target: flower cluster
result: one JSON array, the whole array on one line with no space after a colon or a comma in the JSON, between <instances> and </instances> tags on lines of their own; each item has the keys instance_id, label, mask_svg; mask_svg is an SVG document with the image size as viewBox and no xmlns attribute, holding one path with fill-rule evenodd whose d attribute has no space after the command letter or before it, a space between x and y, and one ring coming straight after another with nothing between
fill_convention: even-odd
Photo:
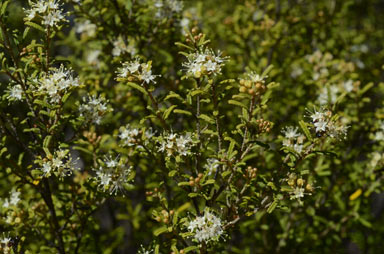
<instances>
[{"instance_id":1,"label":"flower cluster","mask_svg":"<svg viewBox=\"0 0 384 254\"><path fill-rule=\"evenodd\" d=\"M208 172L208 175L210 175L214 174L217 170L219 168L220 164L219 160L215 158L209 158L206 163L204 167Z\"/></svg>"},{"instance_id":2,"label":"flower cluster","mask_svg":"<svg viewBox=\"0 0 384 254\"><path fill-rule=\"evenodd\" d=\"M48 73L43 73L40 78L34 80L38 85L38 89L37 87L38 93L49 96L49 101L52 103L58 103L64 94L72 88L79 86L79 79L73 77L71 70L67 70L62 64L59 69L54 68L53 70Z\"/></svg>"},{"instance_id":3,"label":"flower cluster","mask_svg":"<svg viewBox=\"0 0 384 254\"><path fill-rule=\"evenodd\" d=\"M22 100L23 92L21 85L17 84L11 83L11 87L9 88L8 93L7 99L10 101L15 101Z\"/></svg>"},{"instance_id":4,"label":"flower cluster","mask_svg":"<svg viewBox=\"0 0 384 254\"><path fill-rule=\"evenodd\" d=\"M76 26L76 33L78 33L84 35L88 37L92 37L96 34L97 28L98 27L89 20L85 20L85 21L77 23Z\"/></svg>"},{"instance_id":5,"label":"flower cluster","mask_svg":"<svg viewBox=\"0 0 384 254\"><path fill-rule=\"evenodd\" d=\"M54 155L48 155L43 161L42 165L41 170L43 173L43 177L48 177L52 175L53 174L61 178L71 175L72 173L75 169L74 162L71 156L70 155L69 150L60 149L56 151L55 151Z\"/></svg>"},{"instance_id":6,"label":"flower cluster","mask_svg":"<svg viewBox=\"0 0 384 254\"><path fill-rule=\"evenodd\" d=\"M133 39L129 40L128 45L125 42L122 36L118 36L118 37L113 43L114 49L113 47L112 54L114 56L119 56L124 53L128 53L132 56L134 56L136 53L135 42Z\"/></svg>"},{"instance_id":7,"label":"flower cluster","mask_svg":"<svg viewBox=\"0 0 384 254\"><path fill-rule=\"evenodd\" d=\"M117 157L113 159L110 155L103 160L98 168L94 168L96 175L93 180L98 184L99 190L113 194L117 194L118 190L123 191L124 189L124 185L130 181L129 177L131 173L131 167L128 166L125 159Z\"/></svg>"},{"instance_id":8,"label":"flower cluster","mask_svg":"<svg viewBox=\"0 0 384 254\"><path fill-rule=\"evenodd\" d=\"M322 88L318 97L318 102L319 100L320 105L325 105L329 103L332 104L336 103L337 98L340 91L339 87L336 85L330 85L332 86Z\"/></svg>"},{"instance_id":9,"label":"flower cluster","mask_svg":"<svg viewBox=\"0 0 384 254\"><path fill-rule=\"evenodd\" d=\"M41 0L37 0L37 2L33 2L29 0L29 3L31 7L31 9L25 10L27 16L24 20L31 21L37 17L38 17L42 18L43 22L43 24L47 26L48 27L52 27L57 26L59 22L64 21L65 21L65 18L61 8L61 4L56 0L47 0L45 1Z\"/></svg>"},{"instance_id":10,"label":"flower cluster","mask_svg":"<svg viewBox=\"0 0 384 254\"><path fill-rule=\"evenodd\" d=\"M193 233L194 236L193 236L196 241L201 242L206 242L218 240L218 239L223 233L223 227L221 219L217 217L207 209L206 209L203 216L199 216L194 219L195 220L190 221L187 227L190 233Z\"/></svg>"},{"instance_id":11,"label":"flower cluster","mask_svg":"<svg viewBox=\"0 0 384 254\"><path fill-rule=\"evenodd\" d=\"M177 0L156 0L153 6L155 9L156 10L155 17L159 19L164 18L170 17L174 14L172 13L180 13L183 9L183 4L181 1Z\"/></svg>"},{"instance_id":12,"label":"flower cluster","mask_svg":"<svg viewBox=\"0 0 384 254\"><path fill-rule=\"evenodd\" d=\"M142 244L138 252L138 254L150 254L154 253L154 249L149 247L147 248L145 248Z\"/></svg>"},{"instance_id":13,"label":"flower cluster","mask_svg":"<svg viewBox=\"0 0 384 254\"><path fill-rule=\"evenodd\" d=\"M191 53L187 56L187 62L184 62L183 65L186 69L187 75L192 77L199 78L204 75L216 75L221 73L221 70L224 65L224 63L227 59L227 57L221 57L220 51L217 55L210 49L206 49L203 51L198 51Z\"/></svg>"},{"instance_id":14,"label":"flower cluster","mask_svg":"<svg viewBox=\"0 0 384 254\"><path fill-rule=\"evenodd\" d=\"M13 189L10 193L10 197L5 199L4 200L2 207L4 208L8 208L12 206L17 206L20 200L20 195L21 193Z\"/></svg>"},{"instance_id":15,"label":"flower cluster","mask_svg":"<svg viewBox=\"0 0 384 254\"><path fill-rule=\"evenodd\" d=\"M179 154L179 155L186 156L191 154L191 148L192 148L194 144L191 135L191 133L187 133L186 135L180 135L173 133L171 133L166 136L163 137L160 142L160 146L158 150L161 152L166 152L168 157L169 156Z\"/></svg>"},{"instance_id":16,"label":"flower cluster","mask_svg":"<svg viewBox=\"0 0 384 254\"><path fill-rule=\"evenodd\" d=\"M314 111L313 113L310 113L310 118L312 119L312 123L315 129L317 135L321 136L322 135L326 135L332 138L345 138L347 133L347 127L338 119L334 116L333 118L332 113L332 112L328 110L320 109L319 111L315 110Z\"/></svg>"},{"instance_id":17,"label":"flower cluster","mask_svg":"<svg viewBox=\"0 0 384 254\"><path fill-rule=\"evenodd\" d=\"M1 253L6 254L11 254L12 252L11 243L11 239L12 241L11 236L10 238L8 234L6 237L5 233L3 233L3 237L0 238L0 249Z\"/></svg>"},{"instance_id":18,"label":"flower cluster","mask_svg":"<svg viewBox=\"0 0 384 254\"><path fill-rule=\"evenodd\" d=\"M102 115L103 117L109 110L107 106L107 102L104 97L98 96L100 97L98 97L94 95L92 96L84 97L83 99L84 103L79 106L80 116L84 117L87 122L90 122L96 124L100 124L102 119Z\"/></svg>"},{"instance_id":19,"label":"flower cluster","mask_svg":"<svg viewBox=\"0 0 384 254\"><path fill-rule=\"evenodd\" d=\"M287 180L286 178L285 180L288 184L290 188L289 192L290 196L290 199L296 199L301 203L302 203L301 198L302 198L306 195L312 195L313 189L314 189L312 185L308 183L306 185L305 183L306 181L300 177L299 177L294 173L290 173L289 172Z\"/></svg>"},{"instance_id":20,"label":"flower cluster","mask_svg":"<svg viewBox=\"0 0 384 254\"><path fill-rule=\"evenodd\" d=\"M305 138L305 136L299 133L298 132L298 127L288 126L283 129L282 132L284 135L283 146L292 148L293 150L299 154L301 153L303 149L303 145Z\"/></svg>"},{"instance_id":21,"label":"flower cluster","mask_svg":"<svg viewBox=\"0 0 384 254\"><path fill-rule=\"evenodd\" d=\"M373 137L374 140L377 141L384 141L384 122L383 120L379 122L379 127L377 131L375 133Z\"/></svg>"},{"instance_id":22,"label":"flower cluster","mask_svg":"<svg viewBox=\"0 0 384 254\"><path fill-rule=\"evenodd\" d=\"M266 89L267 89L265 83L265 77L263 77L255 72L251 72L246 74L246 78L242 79L240 79L240 86L239 91L242 93L247 93L251 95L255 95L257 96L262 94L265 93Z\"/></svg>"},{"instance_id":23,"label":"flower cluster","mask_svg":"<svg viewBox=\"0 0 384 254\"><path fill-rule=\"evenodd\" d=\"M119 137L122 141L124 146L133 146L138 144L141 138L140 137L140 130L137 128L132 128L128 125L124 127L122 127L120 128L120 132Z\"/></svg>"},{"instance_id":24,"label":"flower cluster","mask_svg":"<svg viewBox=\"0 0 384 254\"><path fill-rule=\"evenodd\" d=\"M153 75L152 72L151 68L152 66L152 62L150 61L146 63L140 63L140 61L137 57L134 61L126 62L122 63L122 67L117 69L117 81L141 82L144 82L148 84L152 82L156 84L155 78L161 75Z\"/></svg>"}]
</instances>

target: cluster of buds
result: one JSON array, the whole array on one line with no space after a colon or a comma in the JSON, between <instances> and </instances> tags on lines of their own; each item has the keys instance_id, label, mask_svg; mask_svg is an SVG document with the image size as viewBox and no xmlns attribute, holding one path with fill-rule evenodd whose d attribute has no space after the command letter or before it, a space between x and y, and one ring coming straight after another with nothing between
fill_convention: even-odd
<instances>
[{"instance_id":1,"label":"cluster of buds","mask_svg":"<svg viewBox=\"0 0 384 254\"><path fill-rule=\"evenodd\" d=\"M194 27L193 29L192 27L191 33L186 35L186 41L187 43L191 43L196 44L196 42L198 42L204 35L201 33L197 33L199 32L198 27Z\"/></svg>"},{"instance_id":2,"label":"cluster of buds","mask_svg":"<svg viewBox=\"0 0 384 254\"><path fill-rule=\"evenodd\" d=\"M170 210L169 212L164 209L155 217L155 219L156 221L166 223L164 224L168 224L171 220L171 219L174 214L174 210Z\"/></svg>"},{"instance_id":3,"label":"cluster of buds","mask_svg":"<svg viewBox=\"0 0 384 254\"><path fill-rule=\"evenodd\" d=\"M34 53L30 55L30 53L33 51L31 50L33 49L29 48L24 47L23 49L22 47L22 50L20 54L20 56L22 56L26 55L27 58L32 59L32 61L36 64L40 62L41 61L40 57L36 54Z\"/></svg>"},{"instance_id":4,"label":"cluster of buds","mask_svg":"<svg viewBox=\"0 0 384 254\"><path fill-rule=\"evenodd\" d=\"M84 130L83 135L87 140L90 144L94 145L98 144L101 140L101 136L97 136L96 132L89 131L85 131Z\"/></svg>"},{"instance_id":5,"label":"cluster of buds","mask_svg":"<svg viewBox=\"0 0 384 254\"><path fill-rule=\"evenodd\" d=\"M240 79L240 87L239 89L240 93L246 93L252 96L260 96L266 92L267 88L265 84L265 82L264 77L260 76L261 75L254 73L256 72L250 72L252 73L248 73L246 78L242 79Z\"/></svg>"},{"instance_id":6,"label":"cluster of buds","mask_svg":"<svg viewBox=\"0 0 384 254\"><path fill-rule=\"evenodd\" d=\"M158 195L159 191L159 189L158 188L154 188L153 191L146 191L145 194L147 196L154 196Z\"/></svg>"},{"instance_id":7,"label":"cluster of buds","mask_svg":"<svg viewBox=\"0 0 384 254\"><path fill-rule=\"evenodd\" d=\"M266 120L262 119L257 119L256 122L259 134L260 133L266 133L270 132L272 125L272 123Z\"/></svg>"},{"instance_id":8,"label":"cluster of buds","mask_svg":"<svg viewBox=\"0 0 384 254\"><path fill-rule=\"evenodd\" d=\"M250 166L248 166L245 170L245 174L244 172L243 177L247 178L248 179L252 179L256 178L257 174L257 170L258 170L257 168L253 168Z\"/></svg>"},{"instance_id":9,"label":"cluster of buds","mask_svg":"<svg viewBox=\"0 0 384 254\"><path fill-rule=\"evenodd\" d=\"M203 173L199 173L197 177L195 178L191 176L189 179L189 184L191 187L196 186L198 186L200 182L204 175Z\"/></svg>"},{"instance_id":10,"label":"cluster of buds","mask_svg":"<svg viewBox=\"0 0 384 254\"><path fill-rule=\"evenodd\" d=\"M306 183L306 180L305 180L293 173L288 174L288 179L286 179L287 183L290 187L291 188L290 195L290 199L297 199L301 204L301 198L303 198L305 194L306 195L311 195L314 189L312 185L310 183Z\"/></svg>"},{"instance_id":11,"label":"cluster of buds","mask_svg":"<svg viewBox=\"0 0 384 254\"><path fill-rule=\"evenodd\" d=\"M23 220L23 219L27 219L25 218L29 216L22 210L12 210L7 212L7 215L5 219L5 222L10 225L20 224Z\"/></svg>"}]
</instances>

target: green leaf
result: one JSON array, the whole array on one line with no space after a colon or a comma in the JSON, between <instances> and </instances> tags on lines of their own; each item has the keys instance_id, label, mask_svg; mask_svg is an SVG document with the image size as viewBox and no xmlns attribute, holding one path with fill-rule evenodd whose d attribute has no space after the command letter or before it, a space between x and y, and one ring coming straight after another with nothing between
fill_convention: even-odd
<instances>
[{"instance_id":1,"label":"green leaf","mask_svg":"<svg viewBox=\"0 0 384 254\"><path fill-rule=\"evenodd\" d=\"M24 30L23 35L23 39L25 39L30 29L30 27L28 27Z\"/></svg>"},{"instance_id":2,"label":"green leaf","mask_svg":"<svg viewBox=\"0 0 384 254\"><path fill-rule=\"evenodd\" d=\"M188 197L193 198L199 196L199 194L197 193L190 193L189 192Z\"/></svg>"},{"instance_id":3,"label":"green leaf","mask_svg":"<svg viewBox=\"0 0 384 254\"><path fill-rule=\"evenodd\" d=\"M168 231L168 228L165 226L161 226L163 227L157 228L156 231L155 229L153 233L155 236L159 236L159 235Z\"/></svg>"},{"instance_id":4,"label":"green leaf","mask_svg":"<svg viewBox=\"0 0 384 254\"><path fill-rule=\"evenodd\" d=\"M179 114L183 114L191 116L193 114L191 112L184 110L179 109L175 109L174 112L175 113Z\"/></svg>"},{"instance_id":5,"label":"green leaf","mask_svg":"<svg viewBox=\"0 0 384 254\"><path fill-rule=\"evenodd\" d=\"M184 253L187 253L191 251L199 249L199 247L197 246L190 246L188 247L182 250L184 250Z\"/></svg>"},{"instance_id":6,"label":"green leaf","mask_svg":"<svg viewBox=\"0 0 384 254\"><path fill-rule=\"evenodd\" d=\"M214 119L213 119L207 115L206 114L202 114L198 117L209 123L214 124L215 123Z\"/></svg>"},{"instance_id":7,"label":"green leaf","mask_svg":"<svg viewBox=\"0 0 384 254\"><path fill-rule=\"evenodd\" d=\"M208 179L210 180L205 181L203 185L203 186L211 184L214 184L215 182L215 180L213 179Z\"/></svg>"},{"instance_id":8,"label":"green leaf","mask_svg":"<svg viewBox=\"0 0 384 254\"><path fill-rule=\"evenodd\" d=\"M175 98L183 102L184 100L179 94L175 93L172 91L171 90L170 94L167 95L164 99L164 101L166 101L172 98Z\"/></svg>"},{"instance_id":9,"label":"green leaf","mask_svg":"<svg viewBox=\"0 0 384 254\"><path fill-rule=\"evenodd\" d=\"M234 100L228 100L228 103L234 105L239 106L246 109L247 111L248 109L248 107L242 103L238 101Z\"/></svg>"},{"instance_id":10,"label":"green leaf","mask_svg":"<svg viewBox=\"0 0 384 254\"><path fill-rule=\"evenodd\" d=\"M180 42L175 42L175 46L176 44L177 46L186 48L192 51L193 51L195 50L191 47L187 45Z\"/></svg>"},{"instance_id":11,"label":"green leaf","mask_svg":"<svg viewBox=\"0 0 384 254\"><path fill-rule=\"evenodd\" d=\"M182 182L178 183L178 186L184 186L189 185L189 182Z\"/></svg>"},{"instance_id":12,"label":"green leaf","mask_svg":"<svg viewBox=\"0 0 384 254\"><path fill-rule=\"evenodd\" d=\"M299 123L300 127L304 133L308 140L312 141L313 140L309 130L308 131L307 124L302 120L300 120Z\"/></svg>"},{"instance_id":13,"label":"green leaf","mask_svg":"<svg viewBox=\"0 0 384 254\"><path fill-rule=\"evenodd\" d=\"M269 65L263 72L261 75L262 78L265 78L268 73L273 69L273 65Z\"/></svg>"},{"instance_id":14,"label":"green leaf","mask_svg":"<svg viewBox=\"0 0 384 254\"><path fill-rule=\"evenodd\" d=\"M146 95L147 95L147 91L141 86L137 84L132 82L128 82L127 85L130 86L130 87L135 89L141 92Z\"/></svg>"},{"instance_id":15,"label":"green leaf","mask_svg":"<svg viewBox=\"0 0 384 254\"><path fill-rule=\"evenodd\" d=\"M192 97L198 95L199 94L203 94L204 92L205 91L201 89L197 89L193 91L192 90L191 95Z\"/></svg>"},{"instance_id":16,"label":"green leaf","mask_svg":"<svg viewBox=\"0 0 384 254\"><path fill-rule=\"evenodd\" d=\"M173 170L169 172L168 175L169 177L173 177L175 174L176 176L177 170Z\"/></svg>"},{"instance_id":17,"label":"green leaf","mask_svg":"<svg viewBox=\"0 0 384 254\"><path fill-rule=\"evenodd\" d=\"M375 85L373 84L375 83L371 82L369 83L362 88L358 93L360 96L364 94L366 92Z\"/></svg>"},{"instance_id":18,"label":"green leaf","mask_svg":"<svg viewBox=\"0 0 384 254\"><path fill-rule=\"evenodd\" d=\"M1 6L0 15L3 16L5 14L7 6L9 2L10 1L6 1L4 2L3 2Z\"/></svg>"},{"instance_id":19,"label":"green leaf","mask_svg":"<svg viewBox=\"0 0 384 254\"><path fill-rule=\"evenodd\" d=\"M172 106L165 110L165 112L163 114L163 119L166 120L174 109L178 106L176 105L172 105Z\"/></svg>"},{"instance_id":20,"label":"green leaf","mask_svg":"<svg viewBox=\"0 0 384 254\"><path fill-rule=\"evenodd\" d=\"M32 22L29 21L25 23L27 25L34 28L39 30L43 32L45 32L45 30L42 26Z\"/></svg>"},{"instance_id":21,"label":"green leaf","mask_svg":"<svg viewBox=\"0 0 384 254\"><path fill-rule=\"evenodd\" d=\"M48 148L51 140L53 138L51 137L53 136L49 135L47 136L46 136L43 142L43 147Z\"/></svg>"},{"instance_id":22,"label":"green leaf","mask_svg":"<svg viewBox=\"0 0 384 254\"><path fill-rule=\"evenodd\" d=\"M272 204L268 207L267 212L268 213L272 213L275 209L277 207L278 201L275 199Z\"/></svg>"}]
</instances>

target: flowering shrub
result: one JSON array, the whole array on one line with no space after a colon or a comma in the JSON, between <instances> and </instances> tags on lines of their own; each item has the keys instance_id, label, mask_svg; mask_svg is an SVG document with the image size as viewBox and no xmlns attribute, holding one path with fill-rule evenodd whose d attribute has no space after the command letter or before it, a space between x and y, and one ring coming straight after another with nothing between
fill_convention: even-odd
<instances>
[{"instance_id":1,"label":"flowering shrub","mask_svg":"<svg viewBox=\"0 0 384 254\"><path fill-rule=\"evenodd\" d=\"M0 92L0 253L8 253L270 253L379 253L384 230L383 223L384 110L383 106L383 21L380 17L384 6L379 0L355 1L262 1L96 0L3 0L0 5Z\"/></svg>"}]
</instances>

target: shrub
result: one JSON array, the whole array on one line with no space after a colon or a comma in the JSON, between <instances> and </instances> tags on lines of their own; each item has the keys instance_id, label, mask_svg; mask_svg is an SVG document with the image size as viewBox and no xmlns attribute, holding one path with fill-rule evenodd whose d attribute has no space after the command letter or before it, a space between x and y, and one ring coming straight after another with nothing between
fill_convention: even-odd
<instances>
[{"instance_id":1,"label":"shrub","mask_svg":"<svg viewBox=\"0 0 384 254\"><path fill-rule=\"evenodd\" d=\"M384 4L376 0L358 1L255 1L101 0L31 0L27 1L5 0L0 5L1 90L0 105L0 215L0 250L4 253L309 253L353 253L379 253L384 230L382 213L383 169L384 163L383 56L384 20L380 18Z\"/></svg>"}]
</instances>

